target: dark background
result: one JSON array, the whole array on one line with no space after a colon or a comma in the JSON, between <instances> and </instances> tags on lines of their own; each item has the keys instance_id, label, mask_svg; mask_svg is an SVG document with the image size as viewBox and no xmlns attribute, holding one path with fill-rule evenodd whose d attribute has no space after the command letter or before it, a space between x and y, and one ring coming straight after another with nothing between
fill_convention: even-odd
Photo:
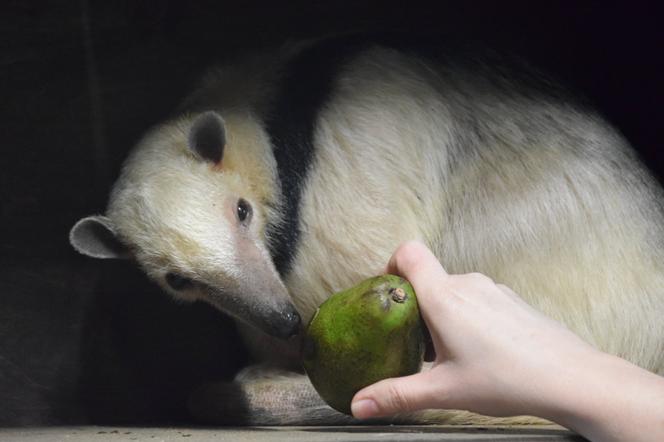
<instances>
[{"instance_id":1,"label":"dark background","mask_svg":"<svg viewBox=\"0 0 664 442\"><path fill-rule=\"evenodd\" d=\"M59 1L4 1L0 7L0 309L0 425L75 422L158 422L187 420L183 399L191 387L208 379L228 379L246 359L230 321L203 305L177 305L151 285L130 263L93 261L77 255L68 245L67 234L72 224L81 216L104 211L108 190L127 151L146 128L168 116L206 67L253 49L276 44L290 38L310 37L341 31L393 30L434 33L443 43L447 36L483 40L526 57L587 96L634 145L646 165L661 179L664 174L661 147L664 140L662 15L649 3L619 2L548 2L298 1L284 2L234 1Z\"/></svg>"}]
</instances>

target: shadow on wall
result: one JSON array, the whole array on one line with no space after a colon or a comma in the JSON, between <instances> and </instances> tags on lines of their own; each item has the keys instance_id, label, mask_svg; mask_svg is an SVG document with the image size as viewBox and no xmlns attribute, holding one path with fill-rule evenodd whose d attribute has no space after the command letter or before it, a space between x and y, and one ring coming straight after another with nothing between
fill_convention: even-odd
<instances>
[{"instance_id":1,"label":"shadow on wall","mask_svg":"<svg viewBox=\"0 0 664 442\"><path fill-rule=\"evenodd\" d=\"M103 275L97 292L98 298L91 306L83 325L78 396L87 413L87 418L94 422L130 423L143 422L185 422L190 419L185 406L189 393L203 382L217 380L229 380L246 361L245 354L232 321L212 308L201 303L181 304L172 301L157 287L146 281L144 275L130 263L119 262L110 265Z\"/></svg>"},{"instance_id":2,"label":"shadow on wall","mask_svg":"<svg viewBox=\"0 0 664 442\"><path fill-rule=\"evenodd\" d=\"M44 284L41 275L30 282L21 281L24 293L36 303L29 305L3 300L12 307L14 316L3 321L2 339L3 355L0 359L0 395L3 399L0 408L0 425L45 425L63 423L104 423L108 424L175 423L191 420L185 406L189 392L205 381L229 380L247 360L233 322L205 304L178 304L166 296L129 262L105 262L100 272L85 263L78 268L88 268L95 276L90 284L90 273L67 278L71 269L52 269L53 281ZM37 308L35 297L47 294L57 299Z\"/></svg>"}]
</instances>

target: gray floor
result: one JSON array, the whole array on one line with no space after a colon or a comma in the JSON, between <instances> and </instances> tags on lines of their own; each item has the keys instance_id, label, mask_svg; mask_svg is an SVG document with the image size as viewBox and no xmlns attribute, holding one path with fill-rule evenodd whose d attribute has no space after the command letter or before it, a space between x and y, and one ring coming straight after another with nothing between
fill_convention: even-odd
<instances>
[{"instance_id":1,"label":"gray floor","mask_svg":"<svg viewBox=\"0 0 664 442\"><path fill-rule=\"evenodd\" d=\"M37 442L45 441L54 442L93 442L138 441L147 442L180 441L184 442L205 441L291 441L295 442L362 441L404 441L408 442L421 441L556 441L556 442L584 440L556 426L546 427L494 428L435 426L309 427L257 427L235 428L172 428L98 427L65 427L0 429L0 441L20 442L24 441Z\"/></svg>"}]
</instances>

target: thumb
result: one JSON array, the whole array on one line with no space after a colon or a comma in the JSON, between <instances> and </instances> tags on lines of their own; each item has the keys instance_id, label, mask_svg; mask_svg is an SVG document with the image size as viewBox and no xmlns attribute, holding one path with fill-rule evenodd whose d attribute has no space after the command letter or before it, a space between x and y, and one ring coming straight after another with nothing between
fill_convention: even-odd
<instances>
[{"instance_id":1,"label":"thumb","mask_svg":"<svg viewBox=\"0 0 664 442\"><path fill-rule=\"evenodd\" d=\"M429 304L436 298L440 291L441 287L449 276L431 250L427 248L424 244L418 241L406 241L397 248L390 259L386 268L386 273L390 273L402 276L408 280L413 286L418 298L418 303L425 305ZM426 309L422 309L423 316L426 316Z\"/></svg>"},{"instance_id":2,"label":"thumb","mask_svg":"<svg viewBox=\"0 0 664 442\"><path fill-rule=\"evenodd\" d=\"M434 373L431 370L408 376L382 380L363 389L356 393L351 404L351 410L354 417L361 419L382 416L428 408L435 408L437 401L436 386L441 384L440 373Z\"/></svg>"}]
</instances>

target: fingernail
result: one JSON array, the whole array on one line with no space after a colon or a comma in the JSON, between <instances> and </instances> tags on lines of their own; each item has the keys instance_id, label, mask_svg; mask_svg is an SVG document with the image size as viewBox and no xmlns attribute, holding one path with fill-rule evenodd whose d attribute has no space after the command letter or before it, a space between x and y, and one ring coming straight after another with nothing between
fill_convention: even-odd
<instances>
[{"instance_id":1,"label":"fingernail","mask_svg":"<svg viewBox=\"0 0 664 442\"><path fill-rule=\"evenodd\" d=\"M356 401L352 402L351 407L351 411L354 417L362 419L370 417L375 415L378 413L378 409L377 405L375 401L371 399L363 399Z\"/></svg>"}]
</instances>

